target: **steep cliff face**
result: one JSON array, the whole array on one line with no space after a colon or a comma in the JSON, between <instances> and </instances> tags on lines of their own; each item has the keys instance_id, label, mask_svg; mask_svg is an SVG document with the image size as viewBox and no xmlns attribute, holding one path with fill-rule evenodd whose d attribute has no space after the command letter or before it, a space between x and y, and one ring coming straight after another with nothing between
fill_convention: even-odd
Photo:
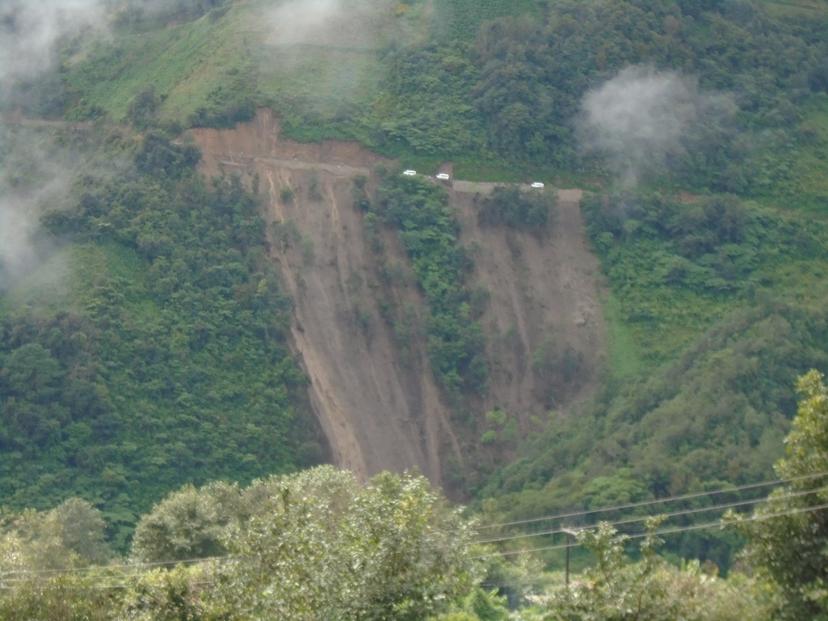
<instances>
[{"instance_id":1,"label":"steep cliff face","mask_svg":"<svg viewBox=\"0 0 828 621\"><path fill-rule=\"evenodd\" d=\"M203 153L202 171L206 176L237 172L251 182L257 177L259 191L266 200L272 255L295 307L291 331L292 345L308 374L310 401L328 439L335 462L364 476L383 470L419 469L436 483L444 481L448 462L463 464L465 446L475 444L480 430L471 424L456 425L429 366L422 329L427 311L394 232L371 229L354 201L354 179L366 176L370 188L373 168L383 160L353 143L300 144L280 139L278 122L269 111L261 111L254 121L231 130L195 130L192 135ZM591 384L604 352L604 332L598 299L598 266L586 243L575 190L559 193L558 214L549 230L536 235L479 226L476 215L477 203L491 186L458 182L449 194L462 228L461 241L472 249L475 266L471 285L488 290L490 297L483 319L492 374L489 393L473 400L475 409L501 407L525 425L530 415L543 413L551 405L562 407L581 396Z\"/></svg>"},{"instance_id":2,"label":"steep cliff face","mask_svg":"<svg viewBox=\"0 0 828 621\"><path fill-rule=\"evenodd\" d=\"M195 130L195 140L204 152L203 172L208 175L237 172L249 177L258 174L260 191L266 198L272 255L280 269L283 283L295 306L291 333L294 350L303 363L310 382L310 400L327 437L335 462L365 477L382 470L418 469L436 482L441 482L444 454L459 457L459 447L449 420L449 413L434 382L421 341L409 338L404 344L391 328L387 307L413 310L413 323L419 324L423 306L409 276L391 284L380 272L389 265L378 265L363 220L363 215L353 204L354 177L369 176L380 159L353 144L330 142L311 146L280 140L278 124L269 112L261 112L254 122L231 130ZM407 261L392 235L381 233L387 262L405 271Z\"/></svg>"},{"instance_id":3,"label":"steep cliff face","mask_svg":"<svg viewBox=\"0 0 828 621\"><path fill-rule=\"evenodd\" d=\"M493 185L456 182L450 196L461 226L461 242L472 250L475 267L472 285L487 291L491 299L481 320L487 337L487 352L490 365L490 391L483 401L487 409L498 407L516 416L525 425L530 415L539 415L550 409L563 409L590 390L603 363L605 348L605 331L599 296L600 265L590 250L580 210L581 190L559 190L548 228L528 233L501 227L481 226L477 218L479 202L492 190Z\"/></svg>"}]
</instances>

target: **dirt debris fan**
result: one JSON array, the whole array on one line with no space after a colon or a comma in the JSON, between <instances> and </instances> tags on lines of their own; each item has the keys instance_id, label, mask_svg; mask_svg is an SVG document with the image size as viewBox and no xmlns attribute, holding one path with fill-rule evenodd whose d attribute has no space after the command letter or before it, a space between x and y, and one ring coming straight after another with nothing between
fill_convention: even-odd
<instances>
[{"instance_id":1,"label":"dirt debris fan","mask_svg":"<svg viewBox=\"0 0 828 621\"><path fill-rule=\"evenodd\" d=\"M362 212L353 203L354 178L371 178L375 166L388 163L357 144L332 141L306 145L281 139L278 119L269 111L262 110L253 121L230 130L196 129L191 134L203 153L202 171L207 177L229 172L257 179L266 200L273 259L279 267L285 288L295 303L291 342L309 377L309 399L327 437L334 461L365 477L383 470L418 469L435 482L444 483L448 468L462 464L468 430L461 431L429 365L424 338L415 329L404 343L393 329L388 313L405 313L412 326L425 321L426 307L408 266L408 260L393 231L380 230L385 259L380 262L371 247ZM470 285L490 291L490 302L481 320L488 335L487 352L493 371L488 394L471 397L476 409L498 408L512 413L523 427L533 415L543 414L550 405L550 390L555 392L554 404L561 408L589 391L602 360L605 339L599 301L599 268L589 250L579 210L579 191L560 191L558 215L547 236L483 227L476 221L476 202L495 185L455 181L448 194L461 230L461 243L471 247L475 265ZM578 376L564 385L545 374L538 361L544 346L578 363Z\"/></svg>"}]
</instances>

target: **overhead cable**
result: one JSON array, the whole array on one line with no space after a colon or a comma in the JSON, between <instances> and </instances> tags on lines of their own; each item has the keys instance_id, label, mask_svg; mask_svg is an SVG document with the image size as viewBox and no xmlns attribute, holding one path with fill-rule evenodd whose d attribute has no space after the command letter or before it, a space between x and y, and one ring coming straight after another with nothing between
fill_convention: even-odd
<instances>
[{"instance_id":1,"label":"overhead cable","mask_svg":"<svg viewBox=\"0 0 828 621\"><path fill-rule=\"evenodd\" d=\"M616 521L608 522L612 527L642 522L653 517L662 517L668 519L685 515L703 513L732 508L754 505L767 502L804 496L821 492L828 491L828 486L787 494L774 498L766 497L750 500L727 503L705 507L690 509L668 513L653 514ZM573 528L587 529L597 526L596 524L588 525L574 525L569 527L530 533L517 534L476 541L475 544L487 544L498 543L512 540L554 535L566 533Z\"/></svg>"},{"instance_id":2,"label":"overhead cable","mask_svg":"<svg viewBox=\"0 0 828 621\"><path fill-rule=\"evenodd\" d=\"M731 525L719 520L717 521L694 525L657 530L652 533L647 532L628 535L624 535L626 540L646 537L650 535L657 536L676 534L690 531L714 528L724 528ZM578 547L584 544L577 542L510 551L498 551L473 557L478 560L495 556L509 556L546 551L561 550ZM763 514L742 518L743 522L760 521L787 516L818 511L828 509L828 503L789 511L770 514Z\"/></svg>"},{"instance_id":3,"label":"overhead cable","mask_svg":"<svg viewBox=\"0 0 828 621\"><path fill-rule=\"evenodd\" d=\"M703 492L698 492L681 495L611 506L606 506L582 511L549 515L500 523L479 525L477 530L507 527L547 521L551 521L596 514L642 507L665 503L738 492L828 476L828 472L822 472L784 479L780 479Z\"/></svg>"}]
</instances>

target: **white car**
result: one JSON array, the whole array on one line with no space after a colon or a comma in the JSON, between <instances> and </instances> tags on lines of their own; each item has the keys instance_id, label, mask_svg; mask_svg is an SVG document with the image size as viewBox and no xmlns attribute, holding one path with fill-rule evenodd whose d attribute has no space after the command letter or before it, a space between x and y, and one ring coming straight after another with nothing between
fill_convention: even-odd
<instances>
[{"instance_id":1,"label":"white car","mask_svg":"<svg viewBox=\"0 0 828 621\"><path fill-rule=\"evenodd\" d=\"M405 176L409 176L411 177L416 176L417 172L416 171L411 169L406 169L408 170L404 170L402 174Z\"/></svg>"},{"instance_id":2,"label":"white car","mask_svg":"<svg viewBox=\"0 0 828 621\"><path fill-rule=\"evenodd\" d=\"M530 187L534 189L543 189L545 188L545 184L541 182L533 182Z\"/></svg>"},{"instance_id":3,"label":"white car","mask_svg":"<svg viewBox=\"0 0 828 621\"><path fill-rule=\"evenodd\" d=\"M450 175L447 173L439 173L436 175L436 179L443 181L447 181L450 180Z\"/></svg>"}]
</instances>

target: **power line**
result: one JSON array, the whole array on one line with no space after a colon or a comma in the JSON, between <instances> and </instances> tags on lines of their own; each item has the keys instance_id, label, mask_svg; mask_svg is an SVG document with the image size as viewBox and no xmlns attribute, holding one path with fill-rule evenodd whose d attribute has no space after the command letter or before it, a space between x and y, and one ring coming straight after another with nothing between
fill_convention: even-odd
<instances>
[{"instance_id":1,"label":"power line","mask_svg":"<svg viewBox=\"0 0 828 621\"><path fill-rule=\"evenodd\" d=\"M477 528L491 528L534 523L572 517L576 517L690 499L729 493L828 476L828 472L819 473L716 490L708 492L701 492L609 507L603 507L592 510L547 516L499 524L484 525ZM0 573L0 580L10 582L9 578L24 575L48 575L81 574L119 570L136 570L157 567L173 566L211 562L224 562L241 558L231 555L136 563L127 563L79 568L51 569L34 569L12 570ZM676 517L681 515L711 511L718 509L755 504L768 500L764 498L758 500L724 504L717 507L707 507L666 514L665 517ZM565 531L558 530L512 536L473 542L469 545L478 545L538 536L558 534ZM576 547L575 543L556 546L547 546L536 549L494 553L483 556L491 556L495 554L511 555L526 552L561 549ZM610 523L614 526L639 522L653 516L647 516ZM795 493L782 497L789 498L805 495L828 489L827 487ZM631 535L631 539L640 535Z\"/></svg>"},{"instance_id":2,"label":"power line","mask_svg":"<svg viewBox=\"0 0 828 621\"><path fill-rule=\"evenodd\" d=\"M561 550L578 547L584 544L578 542L511 551L499 551L473 557L477 559L489 558L495 556L509 556L546 551ZM719 527L724 528L730 525L719 520L717 521L683 527L676 527L654 531L652 535L657 536L675 534L685 532ZM784 512L747 517L742 521L761 521L775 518L828 509L828 503ZM624 535L626 539L636 539L646 537L652 533L638 533L629 535Z\"/></svg>"},{"instance_id":3,"label":"power line","mask_svg":"<svg viewBox=\"0 0 828 621\"><path fill-rule=\"evenodd\" d=\"M828 491L828 486L805 491L791 493L772 499L765 497L751 500L728 503L661 514L652 514L608 523L613 527L641 522L653 517L663 517L667 519L681 516L715 511L725 509L759 504L773 500L781 500L799 497L825 491ZM512 540L560 534L577 527L573 527L506 536L474 542L481 545L504 542ZM596 524L580 526L576 528L590 528L598 525Z\"/></svg>"},{"instance_id":4,"label":"power line","mask_svg":"<svg viewBox=\"0 0 828 621\"><path fill-rule=\"evenodd\" d=\"M636 539L651 536L660 536L713 528L724 528L731 525L718 520L718 521L694 525L657 530L652 533L638 533L624 536L626 540ZM532 553L567 549L583 546L580 542L511 551L491 553L472 557L476 560L498 556L504 557ZM762 521L775 518L807 513L828 509L828 503L781 512L743 518L743 521ZM63 587L67 589L80 590L105 590L127 588L126 583L116 585L88 585L83 587L74 585ZM193 584L197 586L209 586L214 582L202 581ZM16 587L0 584L0 590L12 590ZM211 557L203 560L215 560L233 558L234 557ZM23 578L5 582L19 583L26 582ZM170 564L176 562L170 561L162 564ZM198 559L191 559L192 563ZM160 563L153 563L156 567Z\"/></svg>"},{"instance_id":5,"label":"power line","mask_svg":"<svg viewBox=\"0 0 828 621\"><path fill-rule=\"evenodd\" d=\"M477 526L479 530L521 525L546 521L550 521L614 511L617 511L697 498L732 493L776 485L828 476L828 471L785 479L781 479L715 490L707 492L699 492L613 506L607 506L589 510L536 517L508 522Z\"/></svg>"}]
</instances>

